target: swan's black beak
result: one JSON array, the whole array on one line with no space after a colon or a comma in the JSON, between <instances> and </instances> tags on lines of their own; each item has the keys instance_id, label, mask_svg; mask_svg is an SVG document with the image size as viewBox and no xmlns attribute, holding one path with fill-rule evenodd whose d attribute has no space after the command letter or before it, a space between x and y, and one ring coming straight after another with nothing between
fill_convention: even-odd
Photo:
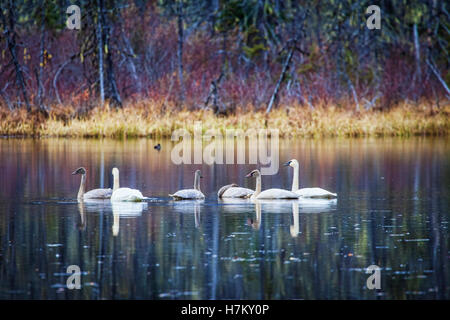
<instances>
[{"instance_id":1,"label":"swan's black beak","mask_svg":"<svg viewBox=\"0 0 450 320\"><path fill-rule=\"evenodd\" d=\"M77 171L75 171L71 173L73 174L71 175L76 175L77 173Z\"/></svg>"},{"instance_id":2,"label":"swan's black beak","mask_svg":"<svg viewBox=\"0 0 450 320\"><path fill-rule=\"evenodd\" d=\"M202 174L200 177L201 178L203 178Z\"/></svg>"},{"instance_id":3,"label":"swan's black beak","mask_svg":"<svg viewBox=\"0 0 450 320\"><path fill-rule=\"evenodd\" d=\"M250 173L245 176L247 178L248 178L252 177L252 173Z\"/></svg>"},{"instance_id":4,"label":"swan's black beak","mask_svg":"<svg viewBox=\"0 0 450 320\"><path fill-rule=\"evenodd\" d=\"M289 166L291 162L292 161L289 161L285 163L284 162L283 166Z\"/></svg>"}]
</instances>

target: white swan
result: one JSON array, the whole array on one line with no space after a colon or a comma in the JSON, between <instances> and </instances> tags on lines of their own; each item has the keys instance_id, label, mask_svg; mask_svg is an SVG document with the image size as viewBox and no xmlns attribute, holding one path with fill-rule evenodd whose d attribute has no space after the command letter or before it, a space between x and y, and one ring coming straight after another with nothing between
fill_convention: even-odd
<instances>
[{"instance_id":1,"label":"white swan","mask_svg":"<svg viewBox=\"0 0 450 320\"><path fill-rule=\"evenodd\" d=\"M78 202L82 202L86 200L93 199L109 199L114 191L110 188L104 188L94 189L87 192L85 192L86 178L86 170L84 167L80 167L73 172L72 175L75 175L80 174L81 176L81 181L79 191L77 197Z\"/></svg>"},{"instance_id":2,"label":"white swan","mask_svg":"<svg viewBox=\"0 0 450 320\"><path fill-rule=\"evenodd\" d=\"M247 188L237 186L239 185L233 183L233 184L226 185L220 188L217 194L219 199L222 198L249 198L254 192L255 191Z\"/></svg>"},{"instance_id":3,"label":"white swan","mask_svg":"<svg viewBox=\"0 0 450 320\"><path fill-rule=\"evenodd\" d=\"M260 199L298 199L299 195L293 192L287 190L275 188L265 190L261 192L261 175L259 170L254 170L245 177L256 177L256 186L255 191L250 198L251 200Z\"/></svg>"},{"instance_id":4,"label":"white swan","mask_svg":"<svg viewBox=\"0 0 450 320\"><path fill-rule=\"evenodd\" d=\"M192 189L186 189L180 190L173 194L169 194L169 196L173 197L175 201L176 200L186 200L203 199L205 198L204 194L200 191L200 178L202 178L200 170L196 170L195 172L194 179L194 188Z\"/></svg>"},{"instance_id":5,"label":"white swan","mask_svg":"<svg viewBox=\"0 0 450 320\"><path fill-rule=\"evenodd\" d=\"M289 166L294 168L292 191L299 195L302 198L324 198L329 199L338 197L336 193L332 193L324 189L316 187L312 188L305 188L299 189L299 164L296 159L292 159L284 164L284 166Z\"/></svg>"},{"instance_id":6,"label":"white swan","mask_svg":"<svg viewBox=\"0 0 450 320\"><path fill-rule=\"evenodd\" d=\"M140 191L136 189L126 188L120 188L119 185L119 171L117 168L113 168L112 171L114 182L113 192L111 196L111 201L114 202L139 202L145 199L145 198Z\"/></svg>"}]
</instances>

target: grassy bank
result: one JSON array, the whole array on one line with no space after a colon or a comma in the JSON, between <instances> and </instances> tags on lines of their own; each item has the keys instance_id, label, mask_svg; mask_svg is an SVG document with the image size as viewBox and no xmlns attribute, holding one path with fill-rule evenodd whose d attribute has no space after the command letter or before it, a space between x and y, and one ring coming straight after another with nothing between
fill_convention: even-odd
<instances>
[{"instance_id":1,"label":"grassy bank","mask_svg":"<svg viewBox=\"0 0 450 320\"><path fill-rule=\"evenodd\" d=\"M229 116L216 116L209 110L190 111L173 108L162 108L160 104L146 101L126 106L122 109L104 108L96 108L82 114L69 107L54 107L47 118L37 114L30 115L21 110L11 112L2 108L0 112L0 135L13 136L58 137L108 137L112 138L133 137L170 137L174 129L185 128L192 132L194 121L202 121L202 129L217 128L222 130L236 128L245 130L250 128L257 129L266 128L279 130L281 137L346 137L379 136L448 135L450 131L450 106L431 107L426 104L411 104L403 103L389 110L374 110L357 112L352 109L332 106L318 106L314 109L300 106L279 107L267 115L262 111L256 111L250 107L246 107L247 112L239 109Z\"/></svg>"}]
</instances>

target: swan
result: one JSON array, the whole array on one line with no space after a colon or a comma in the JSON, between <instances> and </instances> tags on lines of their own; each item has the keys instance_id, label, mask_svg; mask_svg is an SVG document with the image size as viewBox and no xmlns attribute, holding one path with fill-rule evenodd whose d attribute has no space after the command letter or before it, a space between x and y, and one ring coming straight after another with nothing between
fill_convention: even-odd
<instances>
[{"instance_id":1,"label":"swan","mask_svg":"<svg viewBox=\"0 0 450 320\"><path fill-rule=\"evenodd\" d=\"M114 182L113 192L111 196L111 201L114 202L139 202L145 199L145 198L140 191L136 189L126 188L120 188L119 185L119 171L117 168L113 168L112 171Z\"/></svg>"},{"instance_id":2,"label":"swan","mask_svg":"<svg viewBox=\"0 0 450 320\"><path fill-rule=\"evenodd\" d=\"M72 175L76 175L80 174L81 176L81 181L79 191L77 197L78 202L83 202L84 200L95 199L109 199L114 191L110 188L104 188L94 189L87 192L85 192L86 178L86 169L83 167L81 167L72 172Z\"/></svg>"},{"instance_id":3,"label":"swan","mask_svg":"<svg viewBox=\"0 0 450 320\"><path fill-rule=\"evenodd\" d=\"M251 177L256 177L256 185L255 192L251 195L250 200L260 199L298 199L299 195L293 192L287 190L275 188L265 190L261 192L261 175L259 170L254 170L245 176L248 178Z\"/></svg>"},{"instance_id":4,"label":"swan","mask_svg":"<svg viewBox=\"0 0 450 320\"><path fill-rule=\"evenodd\" d=\"M194 179L194 188L192 189L184 189L180 190L173 194L169 194L169 196L173 197L175 201L176 200L186 200L203 199L205 198L204 194L200 191L200 178L202 178L200 170L196 170L195 172Z\"/></svg>"},{"instance_id":5,"label":"swan","mask_svg":"<svg viewBox=\"0 0 450 320\"><path fill-rule=\"evenodd\" d=\"M219 189L217 194L219 199L222 198L249 198L254 192L255 191L247 188L240 187L236 184L232 184L226 185L222 187Z\"/></svg>"},{"instance_id":6,"label":"swan","mask_svg":"<svg viewBox=\"0 0 450 320\"><path fill-rule=\"evenodd\" d=\"M299 189L299 164L296 159L292 159L284 164L284 166L289 166L294 168L293 182L292 187L292 191L299 195L302 198L325 198L329 199L338 197L336 193L332 193L324 189L316 187L312 188L305 188Z\"/></svg>"}]
</instances>

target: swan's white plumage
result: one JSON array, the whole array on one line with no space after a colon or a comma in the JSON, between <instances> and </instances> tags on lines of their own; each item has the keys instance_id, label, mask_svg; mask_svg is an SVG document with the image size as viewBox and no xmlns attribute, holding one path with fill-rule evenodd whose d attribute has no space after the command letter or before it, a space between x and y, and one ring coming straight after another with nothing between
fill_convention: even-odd
<instances>
[{"instance_id":1,"label":"swan's white plumage","mask_svg":"<svg viewBox=\"0 0 450 320\"><path fill-rule=\"evenodd\" d=\"M337 194L333 193L321 188L316 187L310 188L305 188L299 189L299 163L295 158L285 163L285 166L293 167L294 170L292 187L291 191L296 193L302 198L326 199L330 199L337 198Z\"/></svg>"},{"instance_id":2,"label":"swan's white plumage","mask_svg":"<svg viewBox=\"0 0 450 320\"><path fill-rule=\"evenodd\" d=\"M110 188L106 189L94 189L87 192L83 194L83 198L84 200L95 199L109 199L111 196L113 192L114 191Z\"/></svg>"},{"instance_id":3,"label":"swan's white plumage","mask_svg":"<svg viewBox=\"0 0 450 320\"><path fill-rule=\"evenodd\" d=\"M205 198L204 194L200 191L200 182L201 174L200 170L196 170L194 176L194 188L190 189L184 189L180 190L173 194L168 195L174 198L174 200L188 200L203 199Z\"/></svg>"},{"instance_id":4,"label":"swan's white plumage","mask_svg":"<svg viewBox=\"0 0 450 320\"><path fill-rule=\"evenodd\" d=\"M182 200L199 199L203 199L205 198L204 194L200 191L195 189L182 189L184 190L180 190L173 194L169 194L169 196L173 197L176 200Z\"/></svg>"},{"instance_id":5,"label":"swan's white plumage","mask_svg":"<svg viewBox=\"0 0 450 320\"><path fill-rule=\"evenodd\" d=\"M140 191L136 189L126 188L119 188L112 193L111 200L113 202L138 202L143 201L144 197Z\"/></svg>"},{"instance_id":6,"label":"swan's white plumage","mask_svg":"<svg viewBox=\"0 0 450 320\"><path fill-rule=\"evenodd\" d=\"M293 192L287 190L275 188L271 188L273 189L268 189L263 191L260 193L255 197L252 196L253 199L295 199L299 198L299 195Z\"/></svg>"},{"instance_id":7,"label":"swan's white plumage","mask_svg":"<svg viewBox=\"0 0 450 320\"><path fill-rule=\"evenodd\" d=\"M255 191L251 197L251 201L262 199L297 199L300 197L296 193L287 190L276 188L269 189L262 191L260 190L262 189L261 174L259 170L254 170L245 177L256 177L256 184Z\"/></svg>"},{"instance_id":8,"label":"swan's white plumage","mask_svg":"<svg viewBox=\"0 0 450 320\"><path fill-rule=\"evenodd\" d=\"M230 188L233 187L238 187L238 185L233 183L233 184L226 185L220 188L217 193L218 198L221 198L224 192Z\"/></svg>"},{"instance_id":9,"label":"swan's white plumage","mask_svg":"<svg viewBox=\"0 0 450 320\"><path fill-rule=\"evenodd\" d=\"M297 194L301 197L304 198L320 198L322 199L327 198L329 199L338 197L336 193L332 193L324 189L316 187L312 187L314 188L303 188L296 191L294 192Z\"/></svg>"},{"instance_id":10,"label":"swan's white plumage","mask_svg":"<svg viewBox=\"0 0 450 320\"><path fill-rule=\"evenodd\" d=\"M222 193L221 197L224 198L246 198L250 196L254 193L254 190L242 187L230 187Z\"/></svg>"},{"instance_id":11,"label":"swan's white plumage","mask_svg":"<svg viewBox=\"0 0 450 320\"><path fill-rule=\"evenodd\" d=\"M111 201L114 202L139 202L145 199L145 198L140 191L136 189L126 188L120 188L119 185L119 170L116 168L112 168L112 172L114 179L114 185L113 192L111 196Z\"/></svg>"}]
</instances>

